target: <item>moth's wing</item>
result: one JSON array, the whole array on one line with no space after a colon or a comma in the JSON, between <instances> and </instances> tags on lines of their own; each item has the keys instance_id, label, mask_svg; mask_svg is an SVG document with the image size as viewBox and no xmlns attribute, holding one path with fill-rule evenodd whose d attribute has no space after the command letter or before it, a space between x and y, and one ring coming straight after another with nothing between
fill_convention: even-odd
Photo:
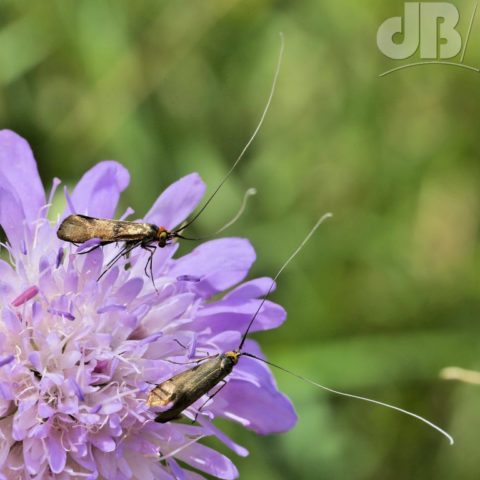
<instances>
[{"instance_id":1,"label":"moth's wing","mask_svg":"<svg viewBox=\"0 0 480 480\"><path fill-rule=\"evenodd\" d=\"M60 239L74 243L83 243L92 239L97 238L104 242L130 241L141 240L155 235L156 231L154 227L150 224L89 217L84 215L71 215L64 219L57 232L57 235Z\"/></svg>"}]
</instances>

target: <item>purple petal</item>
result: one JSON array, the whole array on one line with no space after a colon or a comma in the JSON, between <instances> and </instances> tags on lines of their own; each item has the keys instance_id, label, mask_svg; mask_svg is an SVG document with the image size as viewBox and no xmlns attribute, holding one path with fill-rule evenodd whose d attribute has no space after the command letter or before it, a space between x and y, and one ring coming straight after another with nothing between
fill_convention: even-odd
<instances>
[{"instance_id":1,"label":"purple petal","mask_svg":"<svg viewBox=\"0 0 480 480\"><path fill-rule=\"evenodd\" d=\"M180 224L196 207L205 193L205 185L197 173L193 173L182 178L168 187L159 197L145 217L145 221L152 223L158 226L163 226L169 230Z\"/></svg>"},{"instance_id":2,"label":"purple petal","mask_svg":"<svg viewBox=\"0 0 480 480\"><path fill-rule=\"evenodd\" d=\"M221 417L236 419L245 419L244 425L248 428L260 434L267 434L284 432L290 430L295 425L297 417L293 406L287 397L278 391L269 368L257 360L242 356L241 362L234 371L228 384L222 392L222 405L212 405L211 410ZM245 351L251 350L251 346Z\"/></svg>"},{"instance_id":3,"label":"purple petal","mask_svg":"<svg viewBox=\"0 0 480 480\"><path fill-rule=\"evenodd\" d=\"M96 281L102 270L103 264L103 251L100 249L98 249L93 251L87 255L84 255L84 261L81 272L82 274L82 279L84 283L91 281Z\"/></svg>"},{"instance_id":4,"label":"purple petal","mask_svg":"<svg viewBox=\"0 0 480 480\"><path fill-rule=\"evenodd\" d=\"M187 358L191 359L196 355L197 343L197 335L194 333L192 337L192 340L188 349Z\"/></svg>"},{"instance_id":5,"label":"purple petal","mask_svg":"<svg viewBox=\"0 0 480 480\"><path fill-rule=\"evenodd\" d=\"M51 262L50 258L44 255L43 255L40 260L39 263L39 273L43 273L50 267L51 263Z\"/></svg>"},{"instance_id":6,"label":"purple petal","mask_svg":"<svg viewBox=\"0 0 480 480\"><path fill-rule=\"evenodd\" d=\"M253 298L257 298L265 296L269 290L272 284L272 279L268 277L262 277L249 281L245 282L240 285L224 296L224 300L235 300L239 301L246 300ZM274 285L271 290L272 293L275 289L276 285Z\"/></svg>"},{"instance_id":7,"label":"purple petal","mask_svg":"<svg viewBox=\"0 0 480 480\"><path fill-rule=\"evenodd\" d=\"M72 451L69 453L69 457L71 457L74 461L87 470L93 472L90 476L85 478L85 480L97 480L98 478L97 466L93 457L91 450L88 454L82 450L78 452Z\"/></svg>"},{"instance_id":8,"label":"purple petal","mask_svg":"<svg viewBox=\"0 0 480 480\"><path fill-rule=\"evenodd\" d=\"M26 438L23 443L23 451L25 463L25 466L30 474L35 475L39 473L42 468L42 464L46 458L46 454L44 446L41 442L34 438Z\"/></svg>"},{"instance_id":9,"label":"purple petal","mask_svg":"<svg viewBox=\"0 0 480 480\"><path fill-rule=\"evenodd\" d=\"M5 261L0 259L0 279L4 281L9 283L13 283L16 279L17 275L10 264Z\"/></svg>"},{"instance_id":10,"label":"purple petal","mask_svg":"<svg viewBox=\"0 0 480 480\"><path fill-rule=\"evenodd\" d=\"M76 253L79 253L101 244L102 241L98 238L93 238L89 240L88 240L79 246Z\"/></svg>"},{"instance_id":11,"label":"purple petal","mask_svg":"<svg viewBox=\"0 0 480 480\"><path fill-rule=\"evenodd\" d=\"M28 353L28 359L34 368L39 372L42 370L42 363L40 353L41 352L35 351Z\"/></svg>"},{"instance_id":12,"label":"purple petal","mask_svg":"<svg viewBox=\"0 0 480 480\"><path fill-rule=\"evenodd\" d=\"M117 477L117 464L114 457L106 454L97 449L93 449L95 461L101 474L100 478L104 478L106 480L114 480L119 477Z\"/></svg>"},{"instance_id":13,"label":"purple petal","mask_svg":"<svg viewBox=\"0 0 480 480\"><path fill-rule=\"evenodd\" d=\"M115 304L109 304L104 306L97 309L97 314L100 314L107 313L115 311L123 311L127 310L125 305Z\"/></svg>"},{"instance_id":14,"label":"purple petal","mask_svg":"<svg viewBox=\"0 0 480 480\"><path fill-rule=\"evenodd\" d=\"M180 294L175 297L172 297L164 302L155 311L155 315L150 314L142 321L142 326L145 331L157 332L162 329L167 325L171 327L175 320L186 312L187 309L191 306L193 298L193 294L186 293L184 294Z\"/></svg>"},{"instance_id":15,"label":"purple petal","mask_svg":"<svg viewBox=\"0 0 480 480\"><path fill-rule=\"evenodd\" d=\"M2 186L9 185L13 189L12 191L20 201L25 216L16 220L21 222L24 218L28 221L33 221L39 217L40 210L46 203L44 190L39 175L36 162L29 144L21 137L14 132L9 130L2 130L0 133L0 177Z\"/></svg>"},{"instance_id":16,"label":"purple petal","mask_svg":"<svg viewBox=\"0 0 480 480\"><path fill-rule=\"evenodd\" d=\"M47 458L51 469L53 473L61 473L65 467L66 461L66 452L58 438L54 435L50 435L46 438L47 454Z\"/></svg>"},{"instance_id":17,"label":"purple petal","mask_svg":"<svg viewBox=\"0 0 480 480\"><path fill-rule=\"evenodd\" d=\"M123 304L127 304L137 297L141 291L143 287L144 282L142 278L132 278L122 285L114 294L114 296L118 303Z\"/></svg>"},{"instance_id":18,"label":"purple petal","mask_svg":"<svg viewBox=\"0 0 480 480\"><path fill-rule=\"evenodd\" d=\"M4 381L0 382L0 398L6 400L12 400L16 397L13 391L11 382L2 382ZM4 413L3 411L2 414Z\"/></svg>"},{"instance_id":19,"label":"purple petal","mask_svg":"<svg viewBox=\"0 0 480 480\"><path fill-rule=\"evenodd\" d=\"M14 355L10 354L10 355L2 357L0 357L0 367L2 367L12 362L14 359L15 358Z\"/></svg>"},{"instance_id":20,"label":"purple petal","mask_svg":"<svg viewBox=\"0 0 480 480\"><path fill-rule=\"evenodd\" d=\"M103 161L94 166L93 168L86 172L75 188L71 196L71 200L75 213L88 215L103 218L112 218L114 214L121 192L129 185L129 173L123 166L114 161ZM64 216L68 215L71 211L65 211Z\"/></svg>"},{"instance_id":21,"label":"purple petal","mask_svg":"<svg viewBox=\"0 0 480 480\"><path fill-rule=\"evenodd\" d=\"M236 443L231 439L221 430L211 423L206 421L205 419L200 416L197 420L205 429L208 432L216 437L223 443L238 455L244 457L248 456L249 454L248 450L241 446Z\"/></svg>"},{"instance_id":22,"label":"purple petal","mask_svg":"<svg viewBox=\"0 0 480 480\"><path fill-rule=\"evenodd\" d=\"M16 412L13 421L12 436L15 440L20 441L27 437L29 430L34 426L38 424L36 416L36 409L32 407L36 404L36 400L27 399L29 400L20 401Z\"/></svg>"},{"instance_id":23,"label":"purple petal","mask_svg":"<svg viewBox=\"0 0 480 480\"><path fill-rule=\"evenodd\" d=\"M184 476L185 476L185 480L205 480L205 478L204 476L199 474L196 472L187 470L183 470Z\"/></svg>"},{"instance_id":24,"label":"purple petal","mask_svg":"<svg viewBox=\"0 0 480 480\"><path fill-rule=\"evenodd\" d=\"M64 193L66 200L68 210L70 214L74 214L76 211L75 207L74 206L68 189L66 185L64 187Z\"/></svg>"},{"instance_id":25,"label":"purple petal","mask_svg":"<svg viewBox=\"0 0 480 480\"><path fill-rule=\"evenodd\" d=\"M160 338L163 336L163 332L158 332L156 333L151 335L143 339L139 342L139 345L143 346L155 342Z\"/></svg>"},{"instance_id":26,"label":"purple petal","mask_svg":"<svg viewBox=\"0 0 480 480\"><path fill-rule=\"evenodd\" d=\"M143 303L137 307L131 312L139 321L141 320L147 315L151 308L151 306L144 303Z\"/></svg>"},{"instance_id":27,"label":"purple petal","mask_svg":"<svg viewBox=\"0 0 480 480\"><path fill-rule=\"evenodd\" d=\"M224 238L207 242L194 249L191 253L186 255L175 262L169 273L173 278L193 274L202 280L195 285L195 289L203 295L207 297L231 287L244 279L255 259L255 252L248 240L237 238Z\"/></svg>"},{"instance_id":28,"label":"purple petal","mask_svg":"<svg viewBox=\"0 0 480 480\"><path fill-rule=\"evenodd\" d=\"M55 414L56 410L46 403L44 401L40 401L37 408L37 412L39 417L44 419L49 418Z\"/></svg>"},{"instance_id":29,"label":"purple petal","mask_svg":"<svg viewBox=\"0 0 480 480\"><path fill-rule=\"evenodd\" d=\"M233 463L225 456L205 446L198 443L195 443L190 446L180 451L176 456L176 458L181 460L199 470L221 479L232 480L238 477L238 471Z\"/></svg>"},{"instance_id":30,"label":"purple petal","mask_svg":"<svg viewBox=\"0 0 480 480\"><path fill-rule=\"evenodd\" d=\"M35 326L41 318L43 316L43 312L41 304L37 301L34 301L32 305L32 322L33 326Z\"/></svg>"},{"instance_id":31,"label":"purple petal","mask_svg":"<svg viewBox=\"0 0 480 480\"><path fill-rule=\"evenodd\" d=\"M262 300L258 299L248 302L220 301L207 305L198 312L197 319L194 326L197 331L201 331L208 326L214 334L224 331L225 329L236 330L243 333L248 324L256 312ZM265 302L251 327L251 332L260 331L276 328L282 324L286 318L286 312L281 306L267 300Z\"/></svg>"},{"instance_id":32,"label":"purple petal","mask_svg":"<svg viewBox=\"0 0 480 480\"><path fill-rule=\"evenodd\" d=\"M15 334L20 332L23 327L21 322L18 316L8 308L3 308L2 313L2 319L4 323L8 330Z\"/></svg>"},{"instance_id":33,"label":"purple petal","mask_svg":"<svg viewBox=\"0 0 480 480\"><path fill-rule=\"evenodd\" d=\"M181 468L178 464L173 458L168 458L167 462L174 476L175 480L186 480L186 474L185 470Z\"/></svg>"},{"instance_id":34,"label":"purple petal","mask_svg":"<svg viewBox=\"0 0 480 480\"><path fill-rule=\"evenodd\" d=\"M22 245L24 245L25 232L23 223L25 216L21 203L16 194L4 186L2 177L0 175L0 224L7 236L10 245L16 250L22 250Z\"/></svg>"},{"instance_id":35,"label":"purple petal","mask_svg":"<svg viewBox=\"0 0 480 480\"><path fill-rule=\"evenodd\" d=\"M84 401L85 399L84 394L82 390L79 385L73 377L72 377L68 379L68 382L70 386L75 393L75 394L80 401Z\"/></svg>"},{"instance_id":36,"label":"purple petal","mask_svg":"<svg viewBox=\"0 0 480 480\"><path fill-rule=\"evenodd\" d=\"M121 401L117 399L113 399L102 404L101 411L104 414L108 415L116 413L122 410L123 406L122 402Z\"/></svg>"},{"instance_id":37,"label":"purple petal","mask_svg":"<svg viewBox=\"0 0 480 480\"><path fill-rule=\"evenodd\" d=\"M115 450L116 444L114 440L108 435L102 433L98 433L89 437L93 445L103 452L111 452Z\"/></svg>"}]
</instances>

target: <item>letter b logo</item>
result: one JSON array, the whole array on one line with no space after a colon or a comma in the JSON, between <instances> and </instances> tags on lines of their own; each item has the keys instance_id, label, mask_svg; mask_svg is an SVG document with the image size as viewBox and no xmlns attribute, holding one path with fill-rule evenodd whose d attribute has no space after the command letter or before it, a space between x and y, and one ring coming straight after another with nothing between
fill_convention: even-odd
<instances>
[{"instance_id":1,"label":"letter b logo","mask_svg":"<svg viewBox=\"0 0 480 480\"><path fill-rule=\"evenodd\" d=\"M386 20L379 28L377 34L377 45L381 52L388 57L396 60L410 58L420 46L420 58L425 59L446 59L454 57L460 52L462 44L461 36L455 28L459 19L459 13L456 7L450 3L440 2L425 3L421 2L406 2L405 6L404 19L400 17L393 17ZM403 42L394 42L394 36L403 34Z\"/></svg>"}]
</instances>

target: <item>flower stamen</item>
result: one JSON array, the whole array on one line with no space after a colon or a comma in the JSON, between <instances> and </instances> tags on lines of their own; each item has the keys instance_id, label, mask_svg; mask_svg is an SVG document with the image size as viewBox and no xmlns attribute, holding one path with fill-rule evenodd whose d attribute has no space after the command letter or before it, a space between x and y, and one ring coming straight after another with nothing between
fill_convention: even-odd
<instances>
[{"instance_id":1,"label":"flower stamen","mask_svg":"<svg viewBox=\"0 0 480 480\"><path fill-rule=\"evenodd\" d=\"M50 307L47 310L50 314L62 317L72 321L75 320L75 316L72 313L55 309Z\"/></svg>"},{"instance_id":2,"label":"flower stamen","mask_svg":"<svg viewBox=\"0 0 480 480\"><path fill-rule=\"evenodd\" d=\"M32 286L28 288L12 301L11 305L15 307L19 307L33 298L38 294L39 290L37 286Z\"/></svg>"}]
</instances>

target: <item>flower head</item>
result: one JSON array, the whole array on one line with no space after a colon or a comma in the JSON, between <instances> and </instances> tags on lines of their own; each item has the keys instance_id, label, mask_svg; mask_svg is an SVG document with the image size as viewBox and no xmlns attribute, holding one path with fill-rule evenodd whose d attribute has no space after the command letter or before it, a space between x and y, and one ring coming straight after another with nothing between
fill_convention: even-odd
<instances>
[{"instance_id":1,"label":"flower head","mask_svg":"<svg viewBox=\"0 0 480 480\"><path fill-rule=\"evenodd\" d=\"M113 160L99 163L84 175L67 200L66 212L52 223L46 217L58 182L56 178L47 200L28 142L11 131L0 131L0 221L9 242L3 246L10 261L0 259L0 478L11 479L49 478L153 479L202 478L188 471L189 467L223 479L234 478L239 474L231 460L201 443L202 437L214 435L239 455L248 454L211 423L217 417L227 418L261 434L285 431L293 426L296 416L288 399L278 391L267 365L243 356L228 380L228 385L203 408L196 424L154 422L155 412L145 403L151 388L190 366L181 364L191 359L235 349L250 319L270 285L271 279L262 278L242 283L256 256L248 241L238 238L224 238L203 243L181 258L174 258L178 245L157 249L153 261L156 290L143 271L149 253L137 248L128 259L122 259L97 282L104 265L119 251L113 245L79 256L76 247L59 240L55 234L61 220L71 212L113 219L119 196L129 183L129 173ZM198 204L205 190L199 175L191 173L165 190L145 217L145 221L171 228L183 222ZM281 324L286 317L282 307L266 301L252 330L271 329ZM245 350L261 356L257 343L248 339ZM205 396L184 412L193 419ZM227 290L220 300L213 300Z\"/></svg>"}]
</instances>

